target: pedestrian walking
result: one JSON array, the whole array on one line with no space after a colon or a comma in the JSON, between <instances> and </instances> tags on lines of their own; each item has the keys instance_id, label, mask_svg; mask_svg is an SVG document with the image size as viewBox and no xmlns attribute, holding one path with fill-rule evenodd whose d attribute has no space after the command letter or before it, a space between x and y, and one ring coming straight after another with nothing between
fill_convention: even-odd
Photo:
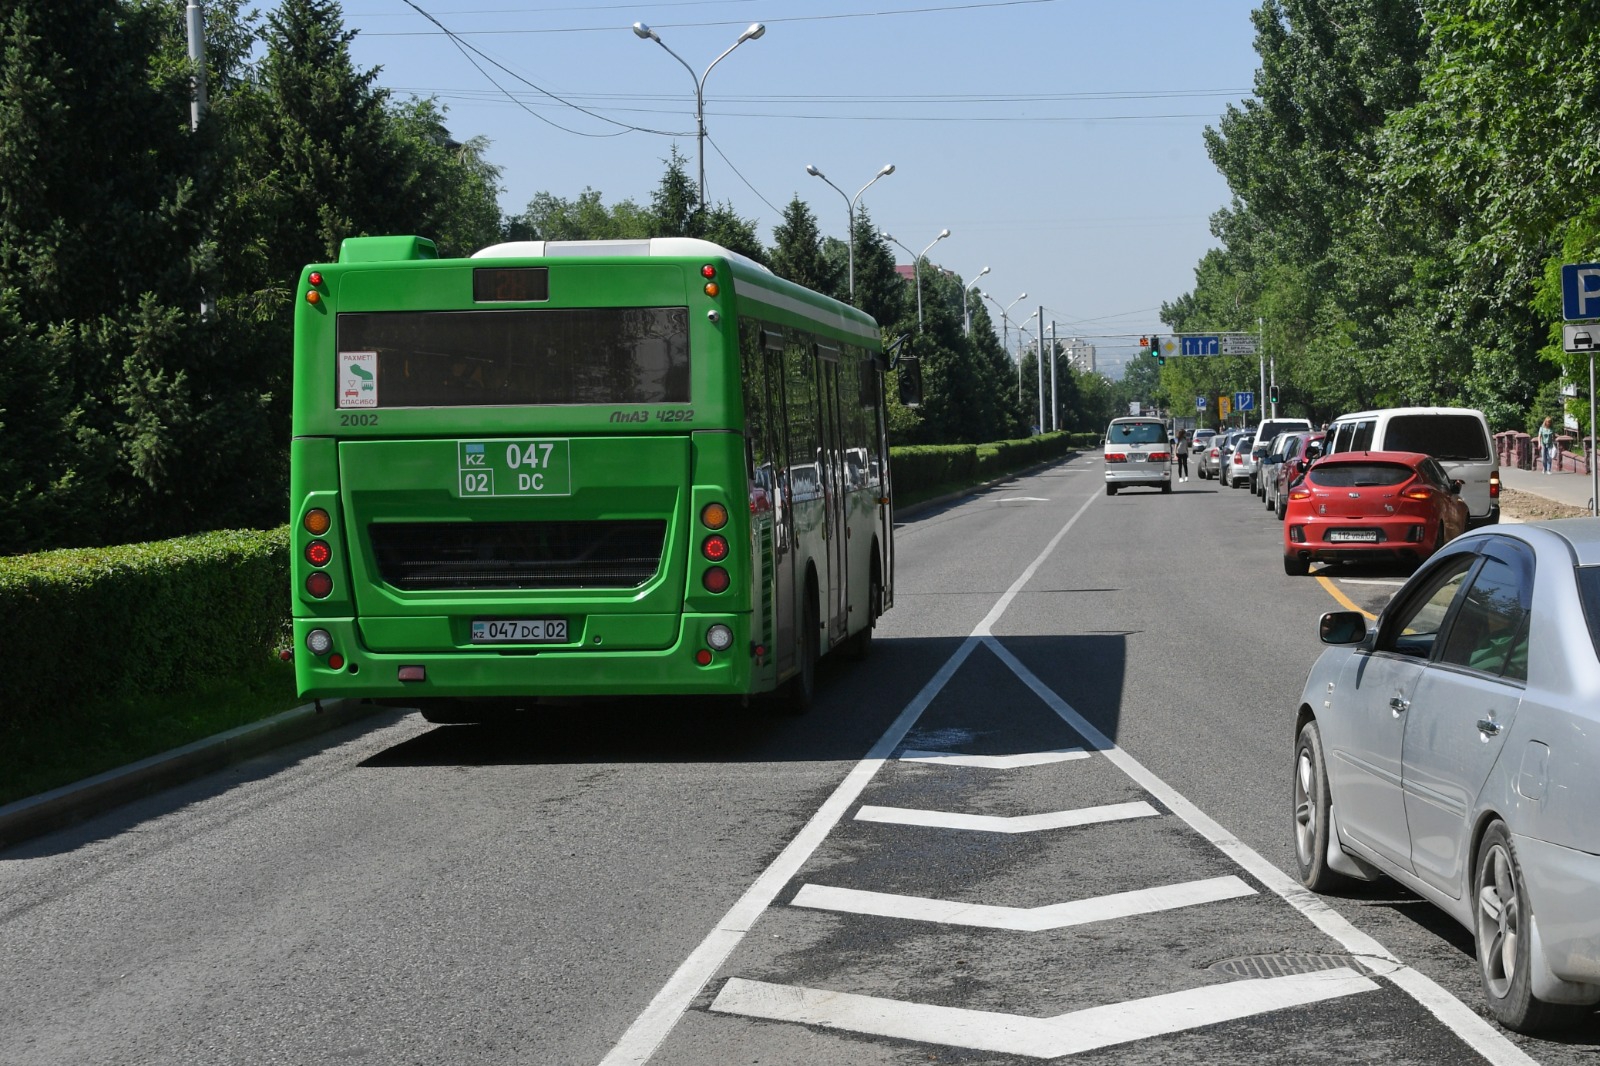
<instances>
[{"instance_id":1,"label":"pedestrian walking","mask_svg":"<svg viewBox=\"0 0 1600 1066\"><path fill-rule=\"evenodd\" d=\"M1187 431L1180 431L1179 436L1173 440L1173 449L1175 454L1179 481L1185 483L1188 479L1188 452L1186 439Z\"/></svg>"},{"instance_id":2,"label":"pedestrian walking","mask_svg":"<svg viewBox=\"0 0 1600 1066\"><path fill-rule=\"evenodd\" d=\"M1546 417L1538 431L1538 438L1543 470L1546 475L1551 474L1551 466L1554 450L1554 434L1551 417Z\"/></svg>"}]
</instances>

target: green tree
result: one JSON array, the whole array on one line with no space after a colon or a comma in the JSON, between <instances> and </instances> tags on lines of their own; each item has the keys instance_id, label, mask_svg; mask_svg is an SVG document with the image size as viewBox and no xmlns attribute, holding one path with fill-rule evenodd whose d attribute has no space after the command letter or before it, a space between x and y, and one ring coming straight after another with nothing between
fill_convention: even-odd
<instances>
[{"instance_id":1,"label":"green tree","mask_svg":"<svg viewBox=\"0 0 1600 1066\"><path fill-rule=\"evenodd\" d=\"M840 280L836 264L823 255L821 237L816 218L807 204L796 195L785 208L783 219L774 229L770 266L780 276L820 293L833 294L839 290Z\"/></svg>"}]
</instances>

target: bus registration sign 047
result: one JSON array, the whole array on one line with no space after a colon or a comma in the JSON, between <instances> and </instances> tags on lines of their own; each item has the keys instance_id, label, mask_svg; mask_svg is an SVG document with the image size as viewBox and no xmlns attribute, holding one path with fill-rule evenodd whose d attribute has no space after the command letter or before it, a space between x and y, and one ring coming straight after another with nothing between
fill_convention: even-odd
<instances>
[{"instance_id":1,"label":"bus registration sign 047","mask_svg":"<svg viewBox=\"0 0 1600 1066\"><path fill-rule=\"evenodd\" d=\"M570 441L566 439L501 439L497 440L457 441L458 461L457 493L460 498L483 497L567 496L571 494L570 457Z\"/></svg>"}]
</instances>

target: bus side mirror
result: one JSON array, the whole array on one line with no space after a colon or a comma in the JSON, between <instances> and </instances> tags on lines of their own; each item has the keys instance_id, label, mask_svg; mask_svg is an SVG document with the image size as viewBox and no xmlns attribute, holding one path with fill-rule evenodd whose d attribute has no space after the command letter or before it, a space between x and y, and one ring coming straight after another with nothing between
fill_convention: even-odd
<instances>
[{"instance_id":1,"label":"bus side mirror","mask_svg":"<svg viewBox=\"0 0 1600 1066\"><path fill-rule=\"evenodd\" d=\"M921 405L923 398L923 385L919 360L914 357L901 357L898 366L898 390L900 403L905 407L914 408Z\"/></svg>"},{"instance_id":2,"label":"bus side mirror","mask_svg":"<svg viewBox=\"0 0 1600 1066\"><path fill-rule=\"evenodd\" d=\"M923 399L923 385L920 368L920 360L913 350L912 335L908 333L898 337L887 347L888 367L898 373L898 394L900 403L910 409L920 406Z\"/></svg>"}]
</instances>

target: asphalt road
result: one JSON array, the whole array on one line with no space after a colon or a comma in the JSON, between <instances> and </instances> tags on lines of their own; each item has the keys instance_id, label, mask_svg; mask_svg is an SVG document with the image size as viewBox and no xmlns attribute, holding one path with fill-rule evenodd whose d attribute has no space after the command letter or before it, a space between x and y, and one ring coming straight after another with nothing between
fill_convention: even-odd
<instances>
[{"instance_id":1,"label":"asphalt road","mask_svg":"<svg viewBox=\"0 0 1600 1066\"><path fill-rule=\"evenodd\" d=\"M1289 889L1291 712L1318 645L1316 617L1339 604L1324 583L1281 573L1277 524L1252 495L1201 481L1104 498L1095 456L1021 479L900 525L896 599L866 664L828 663L817 707L802 719L696 701L560 706L513 732L429 725L402 711L378 716L0 854L0 1063L912 1063L1014 1063L1067 1055L1079 1062L1589 1062L1600 1048L1600 1019L1560 1040L1528 1040L1484 1023L1469 936L1409 894L1382 883L1324 902ZM1374 609L1394 591L1395 574L1342 573L1332 591Z\"/></svg>"}]
</instances>

